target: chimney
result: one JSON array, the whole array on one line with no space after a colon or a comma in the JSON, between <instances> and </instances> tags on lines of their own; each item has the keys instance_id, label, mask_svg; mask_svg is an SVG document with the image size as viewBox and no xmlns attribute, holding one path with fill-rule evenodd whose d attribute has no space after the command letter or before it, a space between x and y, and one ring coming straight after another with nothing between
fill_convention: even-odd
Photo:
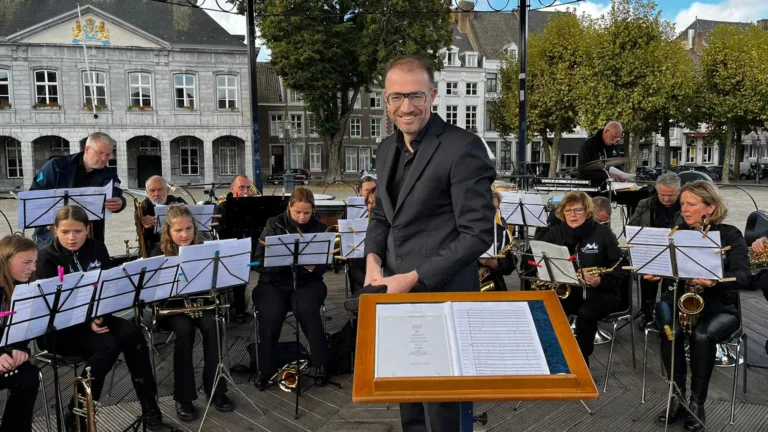
<instances>
[{"instance_id":1,"label":"chimney","mask_svg":"<svg viewBox=\"0 0 768 432\"><path fill-rule=\"evenodd\" d=\"M474 16L474 10L475 2L462 0L458 3L458 7L454 15L455 19L455 23L457 24L460 31L464 33L469 33L469 22Z\"/></svg>"},{"instance_id":2,"label":"chimney","mask_svg":"<svg viewBox=\"0 0 768 432\"><path fill-rule=\"evenodd\" d=\"M766 31L768 31L768 19L762 19L757 21L757 26Z\"/></svg>"}]
</instances>

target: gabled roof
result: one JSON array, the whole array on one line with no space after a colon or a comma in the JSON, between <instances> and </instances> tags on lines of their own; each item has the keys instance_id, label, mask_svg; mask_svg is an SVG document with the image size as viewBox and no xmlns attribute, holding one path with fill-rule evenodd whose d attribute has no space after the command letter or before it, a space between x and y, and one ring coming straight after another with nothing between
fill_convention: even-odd
<instances>
[{"instance_id":1,"label":"gabled roof","mask_svg":"<svg viewBox=\"0 0 768 432\"><path fill-rule=\"evenodd\" d=\"M279 76L275 72L269 63L263 62L256 62L257 80L258 100L259 104L266 103L274 104L283 103L281 96L282 90Z\"/></svg>"},{"instance_id":2,"label":"gabled roof","mask_svg":"<svg viewBox=\"0 0 768 432\"><path fill-rule=\"evenodd\" d=\"M11 35L38 25L43 22L77 11L78 1L82 11L85 6L91 5L93 13L102 11L127 23L172 45L183 46L195 45L222 46L247 49L238 37L231 35L203 10L198 8L177 6L150 0L0 0L0 41Z\"/></svg>"},{"instance_id":3,"label":"gabled roof","mask_svg":"<svg viewBox=\"0 0 768 432\"><path fill-rule=\"evenodd\" d=\"M503 55L503 47L512 42L519 46L519 17L517 13L491 13L475 12L473 17L469 20L477 50L485 57L489 59L500 59ZM564 12L530 11L528 15L529 34L542 31L549 18L555 14Z\"/></svg>"},{"instance_id":4,"label":"gabled roof","mask_svg":"<svg viewBox=\"0 0 768 432\"><path fill-rule=\"evenodd\" d=\"M470 42L469 37L466 33L461 32L456 24L452 24L452 40L451 45L457 47L459 50L459 54L463 54L463 53L468 51L475 52L475 50L472 46Z\"/></svg>"},{"instance_id":5,"label":"gabled roof","mask_svg":"<svg viewBox=\"0 0 768 432\"><path fill-rule=\"evenodd\" d=\"M700 19L696 19L678 35L677 39L687 39L687 34L688 30L693 28L696 34L706 38L707 35L717 27L721 25L743 28L749 27L753 24L749 22L739 22L717 21Z\"/></svg>"}]
</instances>

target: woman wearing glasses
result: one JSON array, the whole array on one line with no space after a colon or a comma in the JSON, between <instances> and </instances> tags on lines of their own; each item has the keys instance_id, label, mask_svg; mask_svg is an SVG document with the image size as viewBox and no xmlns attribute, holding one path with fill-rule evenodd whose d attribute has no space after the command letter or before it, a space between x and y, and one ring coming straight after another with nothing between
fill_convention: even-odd
<instances>
[{"instance_id":1,"label":"woman wearing glasses","mask_svg":"<svg viewBox=\"0 0 768 432\"><path fill-rule=\"evenodd\" d=\"M557 210L557 218L564 222L554 227L542 237L541 241L567 247L571 255L576 255L577 259L573 260L573 264L580 268L599 267L608 268L613 267L622 257L616 237L608 226L597 223L594 219L594 207L591 199L585 192L567 192ZM587 363L594 347L594 338L598 328L598 322L620 308L620 290L627 273L617 267L614 271L600 276L580 275L581 281L588 288L574 287L567 299L561 300L566 315L576 315L576 340Z\"/></svg>"}]
</instances>

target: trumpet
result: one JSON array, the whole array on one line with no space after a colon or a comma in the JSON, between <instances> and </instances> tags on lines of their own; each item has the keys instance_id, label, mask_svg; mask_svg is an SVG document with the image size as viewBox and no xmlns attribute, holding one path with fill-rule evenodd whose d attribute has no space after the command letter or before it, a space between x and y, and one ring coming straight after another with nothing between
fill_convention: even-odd
<instances>
[{"instance_id":1,"label":"trumpet","mask_svg":"<svg viewBox=\"0 0 768 432\"><path fill-rule=\"evenodd\" d=\"M86 424L86 430L82 432L97 432L95 419L96 411L96 403L93 398L91 387L91 366L85 368L86 378L79 377L75 379L74 386L74 406L72 411L76 418L81 417L85 418ZM76 421L77 432L81 432L80 420Z\"/></svg>"},{"instance_id":2,"label":"trumpet","mask_svg":"<svg viewBox=\"0 0 768 432\"><path fill-rule=\"evenodd\" d=\"M140 258L147 258L148 254L144 237L144 228L141 222L143 215L141 204L138 199L134 198L135 215L135 220L138 243L138 251ZM126 250L128 247L128 242L126 239ZM130 252L127 250L125 254L130 255Z\"/></svg>"},{"instance_id":3,"label":"trumpet","mask_svg":"<svg viewBox=\"0 0 768 432\"><path fill-rule=\"evenodd\" d=\"M272 377L272 381L276 381L281 389L286 392L293 392L298 385L300 375L305 373L308 370L309 364L308 360L296 360L298 361L289 363L284 366Z\"/></svg>"},{"instance_id":4,"label":"trumpet","mask_svg":"<svg viewBox=\"0 0 768 432\"><path fill-rule=\"evenodd\" d=\"M202 317L204 311L215 310L217 306L216 300L211 304L206 304L203 302L211 297L200 297L190 298L184 295L183 299L184 303L184 307L180 307L170 308L157 306L157 303L154 304L154 324L156 324L158 319L169 316L184 314L189 315L192 319ZM218 306L224 308L229 307L229 304L219 305Z\"/></svg>"},{"instance_id":5,"label":"trumpet","mask_svg":"<svg viewBox=\"0 0 768 432\"><path fill-rule=\"evenodd\" d=\"M689 280L685 284L686 292L679 298L678 302L680 326L687 332L691 333L697 324L700 313L704 306L704 299L699 295L704 289L704 285L699 284Z\"/></svg>"}]
</instances>

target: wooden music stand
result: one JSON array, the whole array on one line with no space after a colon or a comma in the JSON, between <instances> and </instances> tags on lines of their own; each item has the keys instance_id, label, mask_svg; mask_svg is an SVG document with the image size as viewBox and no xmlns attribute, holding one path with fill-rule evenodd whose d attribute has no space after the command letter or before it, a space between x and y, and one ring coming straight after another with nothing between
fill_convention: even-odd
<instances>
[{"instance_id":1,"label":"wooden music stand","mask_svg":"<svg viewBox=\"0 0 768 432\"><path fill-rule=\"evenodd\" d=\"M544 400L593 400L598 398L598 391L576 341L556 294L550 290L537 291L505 292L419 293L397 294L367 294L360 297L360 304L352 400L357 403L458 402ZM378 304L395 303L491 302L542 302L561 352L567 366L567 372L547 375L481 376L375 378L376 308Z\"/></svg>"}]
</instances>

